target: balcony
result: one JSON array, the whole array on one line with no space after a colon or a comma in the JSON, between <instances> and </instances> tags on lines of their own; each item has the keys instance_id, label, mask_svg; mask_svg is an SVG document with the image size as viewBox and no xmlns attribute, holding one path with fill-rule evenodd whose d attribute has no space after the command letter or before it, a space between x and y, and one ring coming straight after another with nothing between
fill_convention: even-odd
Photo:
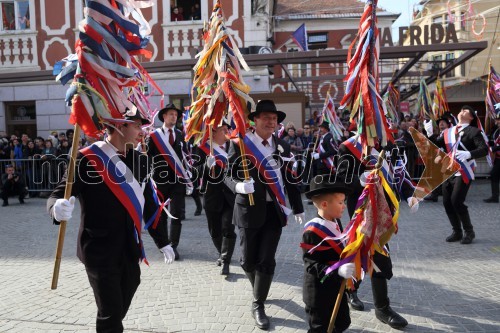
<instances>
[{"instance_id":1,"label":"balcony","mask_svg":"<svg viewBox=\"0 0 500 333\"><path fill-rule=\"evenodd\" d=\"M37 33L32 31L4 31L0 33L0 73L12 72L22 70L22 71L39 70L38 61L36 37Z\"/></svg>"},{"instance_id":2,"label":"balcony","mask_svg":"<svg viewBox=\"0 0 500 333\"><path fill-rule=\"evenodd\" d=\"M196 51L200 51L203 47L202 36L203 23L199 21L179 21L177 22L169 22L162 25L164 37L165 35L164 50L165 60L172 59L192 59Z\"/></svg>"}]
</instances>

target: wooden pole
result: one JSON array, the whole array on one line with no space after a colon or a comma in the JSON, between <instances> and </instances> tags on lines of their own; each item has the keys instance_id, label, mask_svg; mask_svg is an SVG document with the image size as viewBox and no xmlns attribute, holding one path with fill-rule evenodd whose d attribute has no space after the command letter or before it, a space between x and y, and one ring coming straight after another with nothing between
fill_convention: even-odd
<instances>
[{"instance_id":1,"label":"wooden pole","mask_svg":"<svg viewBox=\"0 0 500 333\"><path fill-rule=\"evenodd\" d=\"M214 156L213 149L213 131L212 124L209 124L209 133L210 151L210 156ZM211 170L211 175L213 179L215 176L215 169L212 165Z\"/></svg>"},{"instance_id":2,"label":"wooden pole","mask_svg":"<svg viewBox=\"0 0 500 333\"><path fill-rule=\"evenodd\" d=\"M344 295L347 279L343 279L340 288L332 314L329 324L327 333L332 333L334 328L335 328L335 322L340 306L342 298Z\"/></svg>"},{"instance_id":3,"label":"wooden pole","mask_svg":"<svg viewBox=\"0 0 500 333\"><path fill-rule=\"evenodd\" d=\"M64 196L65 199L69 199L71 197L72 187L74 181L75 167L75 163L78 150L79 139L80 135L80 127L75 123L72 144L72 150L67 171L67 175L65 191ZM53 290L57 289L60 267L63 248L67 221L62 220L64 221L60 221L59 230L56 249L56 253L53 273L52 280L51 289Z\"/></svg>"},{"instance_id":4,"label":"wooden pole","mask_svg":"<svg viewBox=\"0 0 500 333\"><path fill-rule=\"evenodd\" d=\"M247 162L245 154L245 150L242 138L239 138L239 142L240 154L242 158L242 163L244 174L245 179L246 181L250 180L250 177L248 169ZM250 206L253 206L254 204L254 200L253 195L254 194L250 193L248 195Z\"/></svg>"}]
</instances>

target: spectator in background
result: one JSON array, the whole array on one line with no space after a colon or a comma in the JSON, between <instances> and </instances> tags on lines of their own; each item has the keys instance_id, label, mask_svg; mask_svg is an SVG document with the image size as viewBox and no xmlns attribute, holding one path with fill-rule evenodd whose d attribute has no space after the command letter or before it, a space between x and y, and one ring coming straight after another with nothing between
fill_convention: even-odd
<instances>
[{"instance_id":1,"label":"spectator in background","mask_svg":"<svg viewBox=\"0 0 500 333\"><path fill-rule=\"evenodd\" d=\"M60 141L60 144L57 150L56 156L59 157L65 158L69 153L70 152L70 148L68 140L64 139Z\"/></svg>"},{"instance_id":2,"label":"spectator in background","mask_svg":"<svg viewBox=\"0 0 500 333\"><path fill-rule=\"evenodd\" d=\"M188 17L192 20L200 20L201 18L201 14L199 4L194 4L196 5L191 6L191 10L190 17Z\"/></svg>"},{"instance_id":3,"label":"spectator in background","mask_svg":"<svg viewBox=\"0 0 500 333\"><path fill-rule=\"evenodd\" d=\"M26 194L25 186L19 173L16 172L13 165L7 165L5 169L5 173L3 174L1 179L2 181L2 189L1 196L3 200L3 207L8 206L9 204L7 199L11 196L18 195L18 197L20 204L24 204L24 198Z\"/></svg>"},{"instance_id":4,"label":"spectator in background","mask_svg":"<svg viewBox=\"0 0 500 333\"><path fill-rule=\"evenodd\" d=\"M179 8L180 7L175 7L172 9L171 20L172 22L179 21L183 21L184 19L184 18Z\"/></svg>"},{"instance_id":5,"label":"spectator in background","mask_svg":"<svg viewBox=\"0 0 500 333\"><path fill-rule=\"evenodd\" d=\"M293 128L289 128L287 132L287 134L283 139L289 144L291 148L291 152L295 155L297 155L301 153L303 148L302 142L299 137L296 136L295 129Z\"/></svg>"}]
</instances>

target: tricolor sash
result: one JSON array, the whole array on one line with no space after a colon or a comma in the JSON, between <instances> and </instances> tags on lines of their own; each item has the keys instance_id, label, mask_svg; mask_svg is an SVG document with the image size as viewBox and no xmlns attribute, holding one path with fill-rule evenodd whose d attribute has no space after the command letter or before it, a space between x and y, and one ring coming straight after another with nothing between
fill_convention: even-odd
<instances>
[{"instance_id":1,"label":"tricolor sash","mask_svg":"<svg viewBox=\"0 0 500 333\"><path fill-rule=\"evenodd\" d=\"M224 169L226 167L228 160L227 156L227 152L219 147L218 145L214 144L213 147L213 155L215 158L216 163L222 168ZM205 144L199 146L200 149L208 156L210 156L210 144L206 141Z\"/></svg>"},{"instance_id":2,"label":"tricolor sash","mask_svg":"<svg viewBox=\"0 0 500 333\"><path fill-rule=\"evenodd\" d=\"M119 157L111 145L103 141L99 141L79 151L89 160L96 171L102 178L106 185L124 207L132 219L134 224L135 238L141 249L142 254L142 258L147 263L141 238L141 228L143 216L144 203L145 201L142 188L138 181L134 177L133 173Z\"/></svg>"},{"instance_id":3,"label":"tricolor sash","mask_svg":"<svg viewBox=\"0 0 500 333\"><path fill-rule=\"evenodd\" d=\"M308 252L312 253L315 251L322 251L332 249L339 255L342 253L342 248L337 242L341 236L341 231L337 223L316 217L307 222L304 226L304 232L308 231L312 232L322 239L322 242L315 246L311 246L310 244L301 243L300 246L303 248L308 250ZM324 241L329 245L321 245Z\"/></svg>"},{"instance_id":4,"label":"tricolor sash","mask_svg":"<svg viewBox=\"0 0 500 333\"><path fill-rule=\"evenodd\" d=\"M188 187L193 187L191 180L182 163L179 159L174 149L170 144L168 139L165 133L159 128L150 134L150 136L153 141L161 154L171 169L178 177L183 179Z\"/></svg>"},{"instance_id":5,"label":"tricolor sash","mask_svg":"<svg viewBox=\"0 0 500 333\"><path fill-rule=\"evenodd\" d=\"M458 139L457 137L454 132L455 132L456 126L446 129L443 133L444 140L447 152L460 166L460 170L459 171L465 184L466 183L467 185L470 181L475 179L474 171L476 164L474 159L467 161L463 162L457 159L455 156L458 146L460 145L466 150L461 143L461 139L462 131L458 132Z\"/></svg>"},{"instance_id":6,"label":"tricolor sash","mask_svg":"<svg viewBox=\"0 0 500 333\"><path fill-rule=\"evenodd\" d=\"M245 147L245 152L255 158L254 164L266 185L272 192L277 200L283 212L286 216L290 215L292 211L286 207L286 202L283 181L280 168L277 162L272 155L269 155L267 148L262 144L253 132L247 132L245 137L242 139Z\"/></svg>"},{"instance_id":7,"label":"tricolor sash","mask_svg":"<svg viewBox=\"0 0 500 333\"><path fill-rule=\"evenodd\" d=\"M334 160L332 156L328 156L330 157L323 158L322 160L325 165L333 172L337 171L336 170L334 163ZM320 153L320 154L325 152L325 150L322 145L323 140L322 138L319 144L318 143L317 152ZM331 145L333 146L331 142L327 143Z\"/></svg>"}]
</instances>

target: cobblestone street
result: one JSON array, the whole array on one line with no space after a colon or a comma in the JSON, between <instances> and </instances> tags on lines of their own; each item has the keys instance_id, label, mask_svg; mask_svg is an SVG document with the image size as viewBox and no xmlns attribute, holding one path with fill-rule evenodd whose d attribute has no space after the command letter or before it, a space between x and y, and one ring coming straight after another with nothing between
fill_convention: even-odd
<instances>
[{"instance_id":1,"label":"cobblestone street","mask_svg":"<svg viewBox=\"0 0 500 333\"><path fill-rule=\"evenodd\" d=\"M439 202L422 202L417 214L410 214L407 204L402 204L399 225L399 233L392 238L391 245L395 277L388 283L391 306L408 320L407 332L500 332L500 204L485 204L482 200L490 195L489 180L478 180L472 186L467 200L476 234L473 244L447 243L443 240L452 232L439 197ZM74 210L74 217L68 224L58 288L50 291L51 279L58 228L51 223L45 208L45 199L29 199L21 207L13 197L10 206L0 208L0 332L95 332L95 303L83 266L76 257L76 237L79 221L79 209ZM124 323L126 332L263 332L256 328L250 312L251 296L250 285L238 264L239 248L234 254L230 277L226 279L219 274L219 268L215 264L215 250L209 237L204 215L194 217L194 201L187 197L187 210L179 250L182 260L165 266L161 253L157 251L149 235L144 234L145 245L150 267L141 264L142 280ZM271 331L284 332L305 332L307 328L301 293L302 269L300 243L302 227L292 222L284 229L277 255L277 267L266 310L271 319ZM375 318L369 280L361 285L359 296L366 303L364 312L351 311L352 323L349 332L397 332ZM304 202L308 220L314 215L313 207Z\"/></svg>"}]
</instances>

